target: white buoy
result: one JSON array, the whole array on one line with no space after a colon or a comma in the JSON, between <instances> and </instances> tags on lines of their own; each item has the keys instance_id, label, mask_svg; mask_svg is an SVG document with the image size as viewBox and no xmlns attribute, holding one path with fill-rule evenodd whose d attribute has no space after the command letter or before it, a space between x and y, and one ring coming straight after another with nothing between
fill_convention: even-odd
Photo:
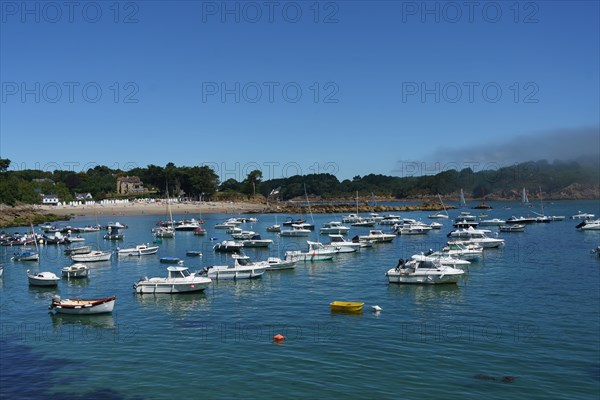
<instances>
[{"instance_id":1,"label":"white buoy","mask_svg":"<svg viewBox=\"0 0 600 400\"><path fill-rule=\"evenodd\" d=\"M380 306L376 305L374 305L373 307L372 305L372 309L374 312L378 312L382 311L382 308Z\"/></svg>"}]
</instances>

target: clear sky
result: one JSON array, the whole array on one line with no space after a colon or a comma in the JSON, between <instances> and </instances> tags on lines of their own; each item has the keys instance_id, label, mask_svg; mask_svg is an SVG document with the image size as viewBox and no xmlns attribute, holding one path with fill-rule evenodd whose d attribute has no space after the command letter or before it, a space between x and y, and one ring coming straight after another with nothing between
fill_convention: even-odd
<instances>
[{"instance_id":1,"label":"clear sky","mask_svg":"<svg viewBox=\"0 0 600 400\"><path fill-rule=\"evenodd\" d=\"M21 2L0 1L0 157L12 159L13 168L73 169L78 171L99 164L126 169L150 164L211 165L222 179L243 179L250 170L261 169L265 179L318 172L333 172L341 179L372 173L399 176L435 172L455 166L479 169L533 159L599 155L599 88L600 14L598 1L467 2L265 1L250 2L172 1Z\"/></svg>"}]
</instances>

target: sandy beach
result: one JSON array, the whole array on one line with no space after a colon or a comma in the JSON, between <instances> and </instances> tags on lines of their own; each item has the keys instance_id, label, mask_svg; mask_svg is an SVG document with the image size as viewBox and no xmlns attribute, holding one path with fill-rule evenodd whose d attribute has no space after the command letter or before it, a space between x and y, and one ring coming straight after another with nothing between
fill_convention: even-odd
<instances>
[{"instance_id":1,"label":"sandy beach","mask_svg":"<svg viewBox=\"0 0 600 400\"><path fill-rule=\"evenodd\" d=\"M130 203L117 204L75 205L62 205L56 206L44 205L35 207L40 211L46 213L52 213L58 215L76 215L80 216L99 215L167 215L167 206L163 203L152 203L132 202ZM228 213L232 214L249 213L256 213L266 209L266 205L262 204L238 202L183 202L181 203L172 203L171 208L173 214L191 214L193 215L215 213Z\"/></svg>"}]
</instances>

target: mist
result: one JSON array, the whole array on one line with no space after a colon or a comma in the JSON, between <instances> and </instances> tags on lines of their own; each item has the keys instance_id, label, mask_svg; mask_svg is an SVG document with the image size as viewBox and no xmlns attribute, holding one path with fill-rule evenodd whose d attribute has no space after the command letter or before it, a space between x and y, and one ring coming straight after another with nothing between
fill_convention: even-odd
<instances>
[{"instance_id":1,"label":"mist","mask_svg":"<svg viewBox=\"0 0 600 400\"><path fill-rule=\"evenodd\" d=\"M479 144L458 149L454 148L440 148L423 161L429 163L455 163L459 164L476 163L496 163L503 166L529 161L536 161L544 159L550 162L557 160L566 161L575 161L598 164L600 159L600 126L592 127L572 128L538 132L509 138L505 141L499 140L495 142L491 141L485 144Z\"/></svg>"}]
</instances>

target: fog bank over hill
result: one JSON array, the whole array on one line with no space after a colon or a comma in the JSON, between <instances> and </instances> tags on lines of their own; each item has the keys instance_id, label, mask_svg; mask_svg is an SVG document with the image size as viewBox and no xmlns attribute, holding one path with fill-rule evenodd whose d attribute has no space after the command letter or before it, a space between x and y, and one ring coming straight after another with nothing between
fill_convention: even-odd
<instances>
[{"instance_id":1,"label":"fog bank over hill","mask_svg":"<svg viewBox=\"0 0 600 400\"><path fill-rule=\"evenodd\" d=\"M587 164L596 165L600 163L600 126L591 127L569 128L536 132L526 135L521 135L505 140L501 138L491 138L487 144L460 148L443 147L435 151L431 156L427 157L426 163L435 163L465 165L478 163L482 165L485 164L496 163L500 166L508 166L532 160L546 160L551 163L556 160L567 161L576 161L581 164Z\"/></svg>"}]
</instances>

